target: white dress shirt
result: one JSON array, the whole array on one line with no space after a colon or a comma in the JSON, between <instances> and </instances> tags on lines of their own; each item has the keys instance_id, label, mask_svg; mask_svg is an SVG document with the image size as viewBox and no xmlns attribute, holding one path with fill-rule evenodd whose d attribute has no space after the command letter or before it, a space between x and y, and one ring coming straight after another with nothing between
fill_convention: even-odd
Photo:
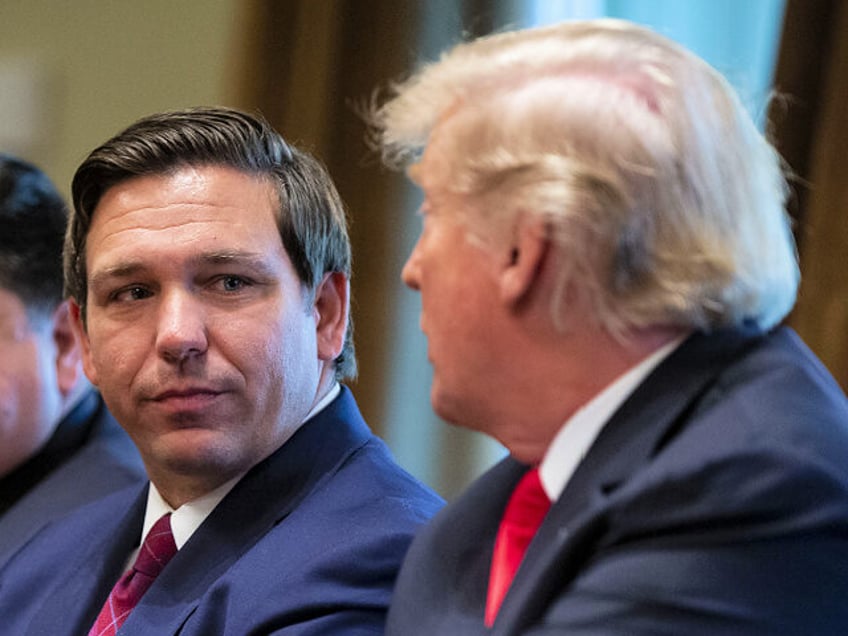
<instances>
[{"instance_id":1,"label":"white dress shirt","mask_svg":"<svg viewBox=\"0 0 848 636\"><path fill-rule=\"evenodd\" d=\"M127 570L133 564L140 548L141 538L146 536L148 532L160 517L170 511L171 515L171 528L178 551L182 547L213 510L246 473L242 473L209 493L184 504L174 511L163 498L153 483L150 483L142 532L139 538L139 545L133 552L127 562ZM340 386L337 381L327 394L312 408L303 421L304 423L322 410L336 398L341 390Z\"/></svg>"},{"instance_id":2,"label":"white dress shirt","mask_svg":"<svg viewBox=\"0 0 848 636\"><path fill-rule=\"evenodd\" d=\"M609 419L650 373L656 367L681 344L685 337L681 337L665 345L654 352L620 376L582 407L570 418L566 421L552 441L539 467L540 480L545 491L551 501L556 501L563 491L572 475Z\"/></svg>"}]
</instances>

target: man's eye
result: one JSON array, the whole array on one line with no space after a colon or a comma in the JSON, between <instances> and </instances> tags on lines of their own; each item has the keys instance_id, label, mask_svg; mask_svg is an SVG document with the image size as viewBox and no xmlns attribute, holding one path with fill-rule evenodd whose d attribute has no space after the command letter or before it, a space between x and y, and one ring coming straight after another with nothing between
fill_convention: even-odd
<instances>
[{"instance_id":1,"label":"man's eye","mask_svg":"<svg viewBox=\"0 0 848 636\"><path fill-rule=\"evenodd\" d=\"M229 276L224 276L219 279L220 284L225 291L237 291L247 286L248 282L244 279L238 276L234 276L228 275Z\"/></svg>"},{"instance_id":2,"label":"man's eye","mask_svg":"<svg viewBox=\"0 0 848 636\"><path fill-rule=\"evenodd\" d=\"M142 300L152 296L151 292L145 288L140 286L132 286L118 291L111 296L113 300L121 302Z\"/></svg>"}]
</instances>

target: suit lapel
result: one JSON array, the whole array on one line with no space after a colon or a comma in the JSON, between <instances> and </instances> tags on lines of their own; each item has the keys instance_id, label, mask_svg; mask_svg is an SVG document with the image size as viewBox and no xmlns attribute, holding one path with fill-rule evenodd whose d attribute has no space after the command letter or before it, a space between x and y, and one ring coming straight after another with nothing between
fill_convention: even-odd
<instances>
[{"instance_id":1,"label":"suit lapel","mask_svg":"<svg viewBox=\"0 0 848 636\"><path fill-rule=\"evenodd\" d=\"M83 539L77 543L79 552L62 555L66 560L55 578L59 583L44 597L44 601L27 629L27 636L40 636L46 634L69 633L69 625L76 625L75 633L86 633L94 621L113 586L122 573L127 556L138 543L142 527L147 488L146 483L138 493L133 504L124 514L114 514L126 501L128 491L123 491L109 498L115 501L115 506L101 506L96 509L103 512L94 517L86 519L87 527L79 533ZM104 537L104 542L90 541L91 537Z\"/></svg>"},{"instance_id":2,"label":"suit lapel","mask_svg":"<svg viewBox=\"0 0 848 636\"><path fill-rule=\"evenodd\" d=\"M755 331L729 330L710 334L694 334L652 372L610 419L577 469L559 499L555 502L533 541L505 599L492 633L499 635L516 634L539 617L552 596L562 590L594 553L602 536L608 497L660 451L690 420L689 416L722 369L759 339Z\"/></svg>"},{"instance_id":3,"label":"suit lapel","mask_svg":"<svg viewBox=\"0 0 848 636\"><path fill-rule=\"evenodd\" d=\"M454 571L447 574L453 580L446 593L456 597L450 601L458 607L460 615L470 617L475 623L483 621L483 609L486 603L492 554L499 523L510 495L523 474L528 470L528 466L518 462L511 457L507 457L476 482L457 500L456 505L446 509L450 516L442 524L450 539L451 548L456 547L456 553L442 553L442 563L456 564ZM449 541L442 541L445 546Z\"/></svg>"},{"instance_id":4,"label":"suit lapel","mask_svg":"<svg viewBox=\"0 0 848 636\"><path fill-rule=\"evenodd\" d=\"M245 476L221 502L168 564L127 620L121 631L122 636L137 634L175 634L196 608L204 594L249 550L278 523L283 522L286 516L325 479L329 478L350 455L370 439L370 432L363 420L348 389L342 387L342 394L325 409L305 424L283 446L248 472Z\"/></svg>"}]
</instances>

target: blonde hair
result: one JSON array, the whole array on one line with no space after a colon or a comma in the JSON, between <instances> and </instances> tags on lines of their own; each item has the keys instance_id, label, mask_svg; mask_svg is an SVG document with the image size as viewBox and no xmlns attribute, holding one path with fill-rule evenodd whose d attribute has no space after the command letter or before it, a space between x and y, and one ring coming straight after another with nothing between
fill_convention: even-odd
<instances>
[{"instance_id":1,"label":"blonde hair","mask_svg":"<svg viewBox=\"0 0 848 636\"><path fill-rule=\"evenodd\" d=\"M651 30L619 20L579 21L499 34L461 44L392 89L392 97L371 115L385 160L393 166L413 160L428 141L429 134L450 113L450 134L443 136L451 181L439 186L494 204L478 206L488 217L467 220L487 225L507 221L522 212L541 215L564 258L553 303L555 320L562 322L564 292L574 281L591 296L599 321L614 333L661 323L706 329L752 322L766 330L780 321L793 306L800 275L785 204L787 188L779 156L758 129L726 80L700 58Z\"/></svg>"}]
</instances>

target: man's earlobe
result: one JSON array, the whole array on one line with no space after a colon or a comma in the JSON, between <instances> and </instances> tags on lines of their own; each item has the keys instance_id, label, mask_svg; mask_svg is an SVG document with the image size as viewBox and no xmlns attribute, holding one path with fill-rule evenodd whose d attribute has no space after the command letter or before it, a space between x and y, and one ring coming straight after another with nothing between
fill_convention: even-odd
<instances>
[{"instance_id":1,"label":"man's earlobe","mask_svg":"<svg viewBox=\"0 0 848 636\"><path fill-rule=\"evenodd\" d=\"M529 219L525 216L518 224L513 241L508 262L501 272L500 281L500 295L502 300L511 305L520 303L529 293L540 274L550 246L546 224L540 220Z\"/></svg>"}]
</instances>

